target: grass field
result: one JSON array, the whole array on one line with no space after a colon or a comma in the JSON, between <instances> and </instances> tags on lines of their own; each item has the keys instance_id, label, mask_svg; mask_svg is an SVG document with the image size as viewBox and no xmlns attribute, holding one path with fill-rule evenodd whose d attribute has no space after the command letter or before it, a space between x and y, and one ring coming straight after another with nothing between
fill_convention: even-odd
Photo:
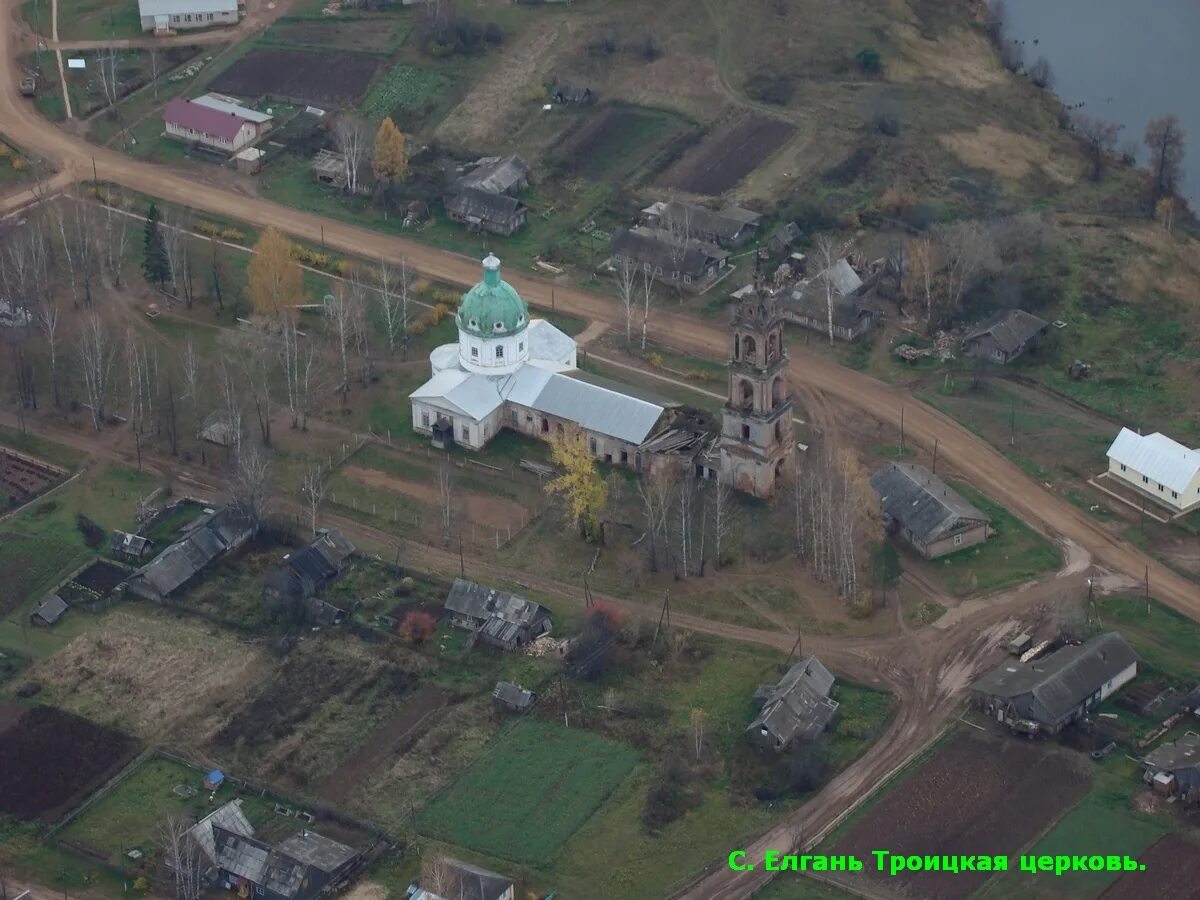
<instances>
[{"instance_id":1,"label":"grass field","mask_svg":"<svg viewBox=\"0 0 1200 900\"><path fill-rule=\"evenodd\" d=\"M953 487L991 519L992 534L984 544L961 551L936 561L931 565L949 592L960 595L997 590L1023 582L1055 569L1059 564L1059 554L1049 542L994 501L964 483L954 483Z\"/></svg>"},{"instance_id":2,"label":"grass field","mask_svg":"<svg viewBox=\"0 0 1200 900\"><path fill-rule=\"evenodd\" d=\"M1114 595L1096 599L1098 614L1104 629L1118 629L1135 647L1145 666L1153 667L1165 675L1191 682L1195 677L1196 661L1200 656L1200 625L1154 600L1147 601L1142 596Z\"/></svg>"},{"instance_id":3,"label":"grass field","mask_svg":"<svg viewBox=\"0 0 1200 900\"><path fill-rule=\"evenodd\" d=\"M479 761L444 792L433 799L416 817L417 828L426 835L518 862L544 863L579 829L622 781L637 762L637 753L630 748L579 729L568 729L524 719L489 749Z\"/></svg>"}]
</instances>

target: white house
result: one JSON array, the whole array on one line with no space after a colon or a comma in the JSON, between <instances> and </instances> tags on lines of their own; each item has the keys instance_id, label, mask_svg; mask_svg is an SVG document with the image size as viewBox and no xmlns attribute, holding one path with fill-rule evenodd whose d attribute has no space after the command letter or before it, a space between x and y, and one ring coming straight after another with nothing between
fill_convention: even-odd
<instances>
[{"instance_id":1,"label":"white house","mask_svg":"<svg viewBox=\"0 0 1200 900\"><path fill-rule=\"evenodd\" d=\"M159 34L168 34L174 31L237 24L239 20L239 0L139 0L139 12L142 30Z\"/></svg>"},{"instance_id":2,"label":"white house","mask_svg":"<svg viewBox=\"0 0 1200 900\"><path fill-rule=\"evenodd\" d=\"M594 456L603 460L641 470L644 462L639 448L656 429L667 407L629 394L624 387L577 371L576 342L546 320L531 319L527 304L500 275L500 260L490 254L483 262L484 279L465 294L456 316L459 341L436 348L430 355L432 377L410 395L414 430L430 435L436 427L463 446L480 450L504 427L545 440L571 426L582 428Z\"/></svg>"},{"instance_id":3,"label":"white house","mask_svg":"<svg viewBox=\"0 0 1200 900\"><path fill-rule=\"evenodd\" d=\"M1108 449L1109 475L1123 484L1177 512L1189 511L1200 504L1200 452L1189 448L1160 433L1142 435L1124 427Z\"/></svg>"}]
</instances>

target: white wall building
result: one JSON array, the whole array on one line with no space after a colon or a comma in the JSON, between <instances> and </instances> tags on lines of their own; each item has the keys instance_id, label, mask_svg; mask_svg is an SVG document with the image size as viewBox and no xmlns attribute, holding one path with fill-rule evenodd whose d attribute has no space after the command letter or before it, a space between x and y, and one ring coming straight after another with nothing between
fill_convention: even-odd
<instances>
[{"instance_id":1,"label":"white wall building","mask_svg":"<svg viewBox=\"0 0 1200 900\"><path fill-rule=\"evenodd\" d=\"M139 0L139 12L142 30L159 34L168 34L174 31L238 24L239 19L239 0Z\"/></svg>"},{"instance_id":2,"label":"white wall building","mask_svg":"<svg viewBox=\"0 0 1200 900\"><path fill-rule=\"evenodd\" d=\"M1123 428L1108 450L1109 476L1175 512L1189 511L1200 504L1200 452L1189 448L1160 433L1142 435L1127 428Z\"/></svg>"},{"instance_id":3,"label":"white wall building","mask_svg":"<svg viewBox=\"0 0 1200 900\"><path fill-rule=\"evenodd\" d=\"M455 443L481 450L503 427L543 439L576 425L582 429L596 458L640 470L644 462L639 448L655 430L667 409L663 405L625 393L623 387L578 372L576 342L546 320L530 319L528 307L518 293L500 277L500 260L491 254L483 261L484 279L465 294L456 316L459 341L436 348L430 355L432 377L410 395L413 426L416 431L431 434L436 424L452 432Z\"/></svg>"}]
</instances>

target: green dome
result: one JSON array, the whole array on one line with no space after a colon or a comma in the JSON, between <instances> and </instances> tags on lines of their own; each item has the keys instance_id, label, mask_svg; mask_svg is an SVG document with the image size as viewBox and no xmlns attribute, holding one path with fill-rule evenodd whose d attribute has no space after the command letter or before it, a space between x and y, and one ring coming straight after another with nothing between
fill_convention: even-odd
<instances>
[{"instance_id":1,"label":"green dome","mask_svg":"<svg viewBox=\"0 0 1200 900\"><path fill-rule=\"evenodd\" d=\"M484 278L463 296L457 315L457 324L461 330L473 335L484 337L510 335L526 329L529 319L529 313L527 305L514 288L500 278L500 260L490 253L483 261Z\"/></svg>"}]
</instances>

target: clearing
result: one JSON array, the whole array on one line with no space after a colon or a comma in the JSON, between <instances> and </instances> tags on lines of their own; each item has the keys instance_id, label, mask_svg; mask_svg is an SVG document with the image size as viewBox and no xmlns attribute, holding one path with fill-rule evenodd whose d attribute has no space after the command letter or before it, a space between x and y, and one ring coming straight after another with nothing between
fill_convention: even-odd
<instances>
[{"instance_id":1,"label":"clearing","mask_svg":"<svg viewBox=\"0 0 1200 900\"><path fill-rule=\"evenodd\" d=\"M419 830L428 835L482 852L525 863L545 863L573 833L583 825L633 768L639 756L632 748L585 731L526 719L518 721L509 733L491 745L484 757L423 809L415 820Z\"/></svg>"},{"instance_id":2,"label":"clearing","mask_svg":"<svg viewBox=\"0 0 1200 900\"><path fill-rule=\"evenodd\" d=\"M1063 160L1049 143L992 125L982 125L973 131L949 133L939 136L939 141L966 165L988 171L1002 178L1020 180L1038 171L1059 184L1071 184L1078 175L1070 160Z\"/></svg>"},{"instance_id":3,"label":"clearing","mask_svg":"<svg viewBox=\"0 0 1200 900\"><path fill-rule=\"evenodd\" d=\"M438 488L434 483L413 481L399 478L377 470L351 466L342 469L342 474L369 487L407 496L431 507L440 507ZM467 494L463 500L467 519L471 522L494 529L504 529L522 521L526 509L520 504L500 496L489 496L485 494Z\"/></svg>"}]
</instances>

